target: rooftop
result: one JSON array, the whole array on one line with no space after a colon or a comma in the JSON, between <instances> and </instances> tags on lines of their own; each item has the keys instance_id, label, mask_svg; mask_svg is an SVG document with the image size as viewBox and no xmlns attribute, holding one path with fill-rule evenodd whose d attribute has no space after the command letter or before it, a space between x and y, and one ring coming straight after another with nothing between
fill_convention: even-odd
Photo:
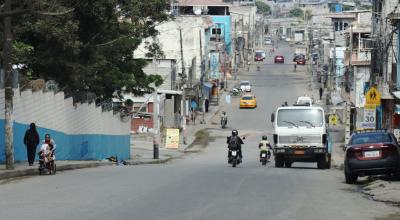
<instances>
[{"instance_id":1,"label":"rooftop","mask_svg":"<svg viewBox=\"0 0 400 220\"><path fill-rule=\"evenodd\" d=\"M355 33L370 33L372 32L372 28L370 27L353 27L353 28L352 32ZM349 28L345 30L345 33L349 33L351 32L350 28Z\"/></svg>"},{"instance_id":2,"label":"rooftop","mask_svg":"<svg viewBox=\"0 0 400 220\"><path fill-rule=\"evenodd\" d=\"M327 14L326 17L331 18L354 18L354 19L356 18L356 14L354 13L329 13L331 14Z\"/></svg>"},{"instance_id":3,"label":"rooftop","mask_svg":"<svg viewBox=\"0 0 400 220\"><path fill-rule=\"evenodd\" d=\"M225 3L221 0L177 0L178 3L176 4L179 6L229 6L229 4Z\"/></svg>"}]
</instances>

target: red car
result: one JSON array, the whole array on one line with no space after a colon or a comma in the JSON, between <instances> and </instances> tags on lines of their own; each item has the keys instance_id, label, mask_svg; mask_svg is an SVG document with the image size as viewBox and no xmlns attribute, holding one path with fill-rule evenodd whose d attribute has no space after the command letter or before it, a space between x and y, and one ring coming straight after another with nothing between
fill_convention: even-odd
<instances>
[{"instance_id":1,"label":"red car","mask_svg":"<svg viewBox=\"0 0 400 220\"><path fill-rule=\"evenodd\" d=\"M262 55L259 55L257 53L254 59L256 61L263 61L264 57L263 59Z\"/></svg>"},{"instance_id":2,"label":"red car","mask_svg":"<svg viewBox=\"0 0 400 220\"><path fill-rule=\"evenodd\" d=\"M296 59L296 63L299 65L305 65L306 63L306 62L305 58L301 57Z\"/></svg>"},{"instance_id":3,"label":"red car","mask_svg":"<svg viewBox=\"0 0 400 220\"><path fill-rule=\"evenodd\" d=\"M369 131L357 132L352 135L346 150L344 164L345 168L344 171L346 183L350 184L356 182L359 176L365 176L389 174L398 174L400 171L400 149L395 137L392 133L382 130L373 130Z\"/></svg>"},{"instance_id":4,"label":"red car","mask_svg":"<svg viewBox=\"0 0 400 220\"><path fill-rule=\"evenodd\" d=\"M275 57L274 62L277 63L284 63L284 56L278 55L276 56Z\"/></svg>"}]
</instances>

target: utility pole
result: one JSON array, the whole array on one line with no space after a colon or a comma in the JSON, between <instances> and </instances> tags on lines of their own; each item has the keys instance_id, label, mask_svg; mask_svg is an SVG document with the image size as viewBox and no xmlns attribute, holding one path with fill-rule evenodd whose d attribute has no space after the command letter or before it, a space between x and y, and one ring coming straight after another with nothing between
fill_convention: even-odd
<instances>
[{"instance_id":1,"label":"utility pole","mask_svg":"<svg viewBox=\"0 0 400 220\"><path fill-rule=\"evenodd\" d=\"M155 88L155 90L153 93L153 135L153 159L159 159L159 152L160 134L159 116L158 97L157 88Z\"/></svg>"},{"instance_id":2,"label":"utility pole","mask_svg":"<svg viewBox=\"0 0 400 220\"><path fill-rule=\"evenodd\" d=\"M11 59L12 42L11 19L11 15L6 15L4 18L4 34L3 57L3 65L5 76L5 149L6 165L6 169L14 169L14 159L13 136L13 97L14 95L12 82L13 78ZM11 0L4 0L4 11L9 12L11 11Z\"/></svg>"},{"instance_id":3,"label":"utility pole","mask_svg":"<svg viewBox=\"0 0 400 220\"><path fill-rule=\"evenodd\" d=\"M353 25L350 25L350 38L349 53L349 66L350 72L349 70L349 75L352 74L353 74L352 56L353 46Z\"/></svg>"},{"instance_id":4,"label":"utility pole","mask_svg":"<svg viewBox=\"0 0 400 220\"><path fill-rule=\"evenodd\" d=\"M158 94L156 86L155 86L153 94L153 159L159 159L159 153L160 135L159 114L158 99ZM157 71L157 66L156 57L153 58L154 71L157 75L158 69Z\"/></svg>"},{"instance_id":5,"label":"utility pole","mask_svg":"<svg viewBox=\"0 0 400 220\"><path fill-rule=\"evenodd\" d=\"M203 55L202 48L203 50L202 41L202 34L201 30L199 30L199 34L200 52L200 57L201 69L200 67L201 75L200 79L201 83L201 87L200 90L201 94L201 98L200 102L202 105L202 123L206 122L205 121L205 105L204 101L205 99L203 90L204 82L204 77L205 72L204 67L205 64L203 62Z\"/></svg>"},{"instance_id":6,"label":"utility pole","mask_svg":"<svg viewBox=\"0 0 400 220\"><path fill-rule=\"evenodd\" d=\"M234 76L234 80L238 79L237 78L237 55L238 47L237 49L238 45L237 32L237 21L235 18L234 29L234 40L235 44L234 47L235 45L234 49L235 47L234 54L234 70L233 68Z\"/></svg>"},{"instance_id":7,"label":"utility pole","mask_svg":"<svg viewBox=\"0 0 400 220\"><path fill-rule=\"evenodd\" d=\"M181 61L181 72L182 70L181 77L181 86L182 90L183 108L182 113L183 113L182 117L183 125L183 141L185 145L186 143L186 113L187 109L186 108L186 104L185 83L186 79L185 81L186 74L185 76L185 66L183 52L183 45L182 32L182 28L179 28L180 38L180 43Z\"/></svg>"}]
</instances>

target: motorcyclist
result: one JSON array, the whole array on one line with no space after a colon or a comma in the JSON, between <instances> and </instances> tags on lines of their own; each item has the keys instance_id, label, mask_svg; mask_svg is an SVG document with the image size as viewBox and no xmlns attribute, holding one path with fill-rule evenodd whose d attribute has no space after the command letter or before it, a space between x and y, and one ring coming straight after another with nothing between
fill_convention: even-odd
<instances>
[{"instance_id":1,"label":"motorcyclist","mask_svg":"<svg viewBox=\"0 0 400 220\"><path fill-rule=\"evenodd\" d=\"M261 156L262 152L267 152L267 155L269 159L271 155L270 149L271 151L272 149L272 147L266 135L264 135L263 134L262 139L259 144L260 154L260 159L261 161Z\"/></svg>"},{"instance_id":2,"label":"motorcyclist","mask_svg":"<svg viewBox=\"0 0 400 220\"><path fill-rule=\"evenodd\" d=\"M55 160L55 153L56 145L53 139L52 140L49 134L46 134L45 136L45 140L44 140L39 152L39 156L42 162L47 163L53 160ZM45 164L41 163L41 167L42 166Z\"/></svg>"},{"instance_id":3,"label":"motorcyclist","mask_svg":"<svg viewBox=\"0 0 400 220\"><path fill-rule=\"evenodd\" d=\"M226 125L227 123L228 118L226 112L224 111L223 110L220 116L221 122L221 126L223 124L223 120L226 120Z\"/></svg>"},{"instance_id":4,"label":"motorcyclist","mask_svg":"<svg viewBox=\"0 0 400 220\"><path fill-rule=\"evenodd\" d=\"M244 144L243 140L238 136L238 131L236 130L232 130L232 136L227 137L227 142L229 151L228 152L228 158L231 158L231 150L238 150L238 153L240 160L243 158L241 147L242 144Z\"/></svg>"}]
</instances>

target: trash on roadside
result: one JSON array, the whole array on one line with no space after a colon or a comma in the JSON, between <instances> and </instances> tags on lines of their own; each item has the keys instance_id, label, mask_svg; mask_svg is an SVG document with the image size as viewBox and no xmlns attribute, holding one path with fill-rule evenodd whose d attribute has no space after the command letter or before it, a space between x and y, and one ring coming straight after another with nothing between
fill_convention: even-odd
<instances>
[{"instance_id":1,"label":"trash on roadside","mask_svg":"<svg viewBox=\"0 0 400 220\"><path fill-rule=\"evenodd\" d=\"M117 166L123 166L127 165L127 162L123 160L121 160L117 162Z\"/></svg>"},{"instance_id":2,"label":"trash on roadside","mask_svg":"<svg viewBox=\"0 0 400 220\"><path fill-rule=\"evenodd\" d=\"M105 159L108 159L108 161L113 162L117 162L118 160L116 156L111 156Z\"/></svg>"}]
</instances>

